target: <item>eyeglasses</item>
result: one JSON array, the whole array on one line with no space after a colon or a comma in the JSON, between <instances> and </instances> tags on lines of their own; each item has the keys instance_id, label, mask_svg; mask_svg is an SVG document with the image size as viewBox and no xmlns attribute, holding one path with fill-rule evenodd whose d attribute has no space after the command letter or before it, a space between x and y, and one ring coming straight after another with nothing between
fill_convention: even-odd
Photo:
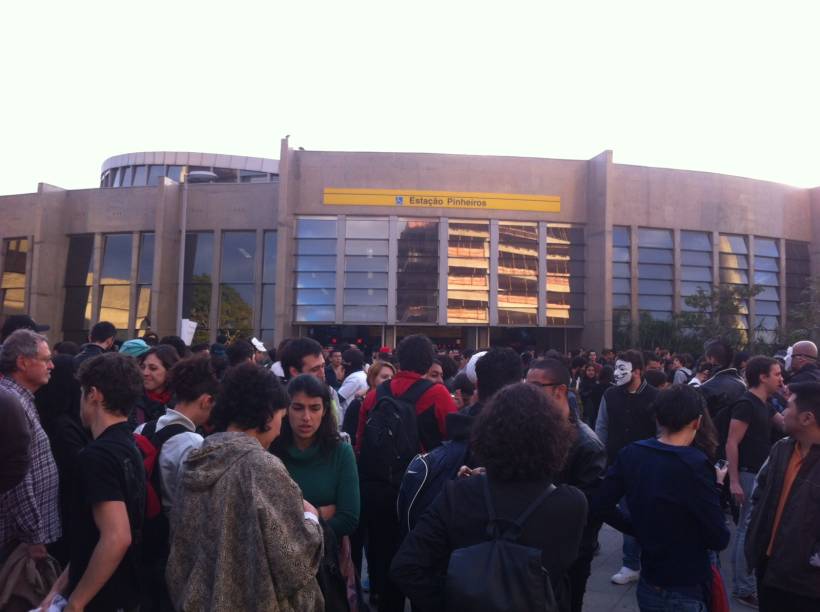
<instances>
[{"instance_id":1,"label":"eyeglasses","mask_svg":"<svg viewBox=\"0 0 820 612\"><path fill-rule=\"evenodd\" d=\"M31 358L46 364L51 363L53 359L51 355L44 357L36 356Z\"/></svg>"},{"instance_id":2,"label":"eyeglasses","mask_svg":"<svg viewBox=\"0 0 820 612\"><path fill-rule=\"evenodd\" d=\"M815 360L818 358L816 357L811 355L805 354L793 354L791 358L800 357L811 360Z\"/></svg>"}]
</instances>

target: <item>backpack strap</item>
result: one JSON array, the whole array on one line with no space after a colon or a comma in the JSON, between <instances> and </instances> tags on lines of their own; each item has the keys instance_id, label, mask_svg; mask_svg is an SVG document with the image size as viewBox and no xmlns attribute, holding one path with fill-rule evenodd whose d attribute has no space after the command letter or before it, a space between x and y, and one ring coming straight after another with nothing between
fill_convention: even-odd
<instances>
[{"instance_id":1,"label":"backpack strap","mask_svg":"<svg viewBox=\"0 0 820 612\"><path fill-rule=\"evenodd\" d=\"M152 420L154 421L146 422L140 434L149 439L153 437L156 432L156 429L158 420Z\"/></svg>"},{"instance_id":2,"label":"backpack strap","mask_svg":"<svg viewBox=\"0 0 820 612\"><path fill-rule=\"evenodd\" d=\"M490 493L489 479L484 475L484 494L488 515L488 526L487 531L488 535L494 539L503 538L507 540L513 541L517 540L525 523L532 513L553 493L558 489L552 482L518 517L518 518L511 523L510 527L502 531L499 530L497 524L498 520L496 516Z\"/></svg>"},{"instance_id":3,"label":"backpack strap","mask_svg":"<svg viewBox=\"0 0 820 612\"><path fill-rule=\"evenodd\" d=\"M165 442L176 435L182 433L191 431L181 423L176 423L164 427L158 432L154 432L153 435L148 436L154 446L159 454ZM156 426L155 424L154 429L155 431Z\"/></svg>"},{"instance_id":4,"label":"backpack strap","mask_svg":"<svg viewBox=\"0 0 820 612\"><path fill-rule=\"evenodd\" d=\"M418 402L425 392L431 388L434 383L424 378L414 382L403 394L398 397L405 401L414 405ZM391 381L385 381L389 383Z\"/></svg>"}]
</instances>

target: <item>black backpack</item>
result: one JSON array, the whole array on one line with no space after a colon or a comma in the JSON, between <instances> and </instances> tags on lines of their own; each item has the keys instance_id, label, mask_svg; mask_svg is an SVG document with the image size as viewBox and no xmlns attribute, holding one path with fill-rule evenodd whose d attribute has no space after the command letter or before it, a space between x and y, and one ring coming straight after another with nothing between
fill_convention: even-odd
<instances>
[{"instance_id":1,"label":"black backpack","mask_svg":"<svg viewBox=\"0 0 820 612\"><path fill-rule=\"evenodd\" d=\"M360 446L359 466L360 480L388 484L394 489L398 491L407 466L419 451L419 438L416 413L416 404L424 393L434 384L430 380L421 379L413 384L405 393L398 397L394 396L390 387L391 381L386 381L377 388L374 406L368 414Z\"/></svg>"},{"instance_id":2,"label":"black backpack","mask_svg":"<svg viewBox=\"0 0 820 612\"><path fill-rule=\"evenodd\" d=\"M445 590L446 610L457 612L505 612L509 611L550 612L557 611L558 607L548 572L542 565L542 553L540 549L516 543L527 519L557 488L552 484L514 521L505 529L501 529L492 503L488 479L482 475L488 519L487 533L491 540L454 550L451 554L447 571Z\"/></svg>"}]
</instances>

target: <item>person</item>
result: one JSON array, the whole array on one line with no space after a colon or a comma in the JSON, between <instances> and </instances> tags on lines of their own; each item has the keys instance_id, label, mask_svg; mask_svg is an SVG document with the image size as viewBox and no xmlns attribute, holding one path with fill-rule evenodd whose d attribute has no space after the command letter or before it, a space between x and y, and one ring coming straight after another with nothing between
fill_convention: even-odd
<instances>
[{"instance_id":1,"label":"person","mask_svg":"<svg viewBox=\"0 0 820 612\"><path fill-rule=\"evenodd\" d=\"M672 360L672 366L674 370L673 384L688 384L693 376L692 368L693 362L692 356L688 353L678 353L680 354L675 354Z\"/></svg>"},{"instance_id":2,"label":"person","mask_svg":"<svg viewBox=\"0 0 820 612\"><path fill-rule=\"evenodd\" d=\"M342 354L342 363L346 374L344 380L338 390L338 395L342 405L343 415L347 408L355 397L364 395L368 391L367 375L364 369L364 355L359 349L352 347L345 350Z\"/></svg>"},{"instance_id":3,"label":"person","mask_svg":"<svg viewBox=\"0 0 820 612\"><path fill-rule=\"evenodd\" d=\"M53 349L53 353L57 355L68 355L73 356L77 355L80 351L80 347L74 342L70 341L62 341L54 344Z\"/></svg>"},{"instance_id":4,"label":"person","mask_svg":"<svg viewBox=\"0 0 820 612\"><path fill-rule=\"evenodd\" d=\"M484 497L488 495L500 523L509 524L536 500L540 500L563 468L572 442L572 429L556 405L534 385L518 382L499 390L483 408L472 432L472 448L487 473L448 482L442 492L403 542L391 565L391 577L417 610L423 612L447 609L443 579L453 552L489 540L490 509ZM550 584L561 611L570 610L565 574L577 556L587 513L587 504L583 493L571 486L559 484L543 503L539 503L521 529L517 543L541 550L541 566L548 572Z\"/></svg>"},{"instance_id":5,"label":"person","mask_svg":"<svg viewBox=\"0 0 820 612\"><path fill-rule=\"evenodd\" d=\"M318 508L321 517L339 539L352 534L358 525L360 509L359 482L354 452L350 444L342 442L332 418L329 387L311 375L300 375L290 381L288 391L291 400L280 436L274 442L270 450L281 459L293 479L300 487L306 500Z\"/></svg>"},{"instance_id":6,"label":"person","mask_svg":"<svg viewBox=\"0 0 820 612\"><path fill-rule=\"evenodd\" d=\"M83 346L81 350L74 358L74 366L76 370L86 360L110 350L113 346L116 338L117 331L114 325L107 321L100 321L92 327L88 337L89 342Z\"/></svg>"},{"instance_id":7,"label":"person","mask_svg":"<svg viewBox=\"0 0 820 612\"><path fill-rule=\"evenodd\" d=\"M142 339L133 339L124 342L119 348L118 352L138 359L152 348Z\"/></svg>"},{"instance_id":8,"label":"person","mask_svg":"<svg viewBox=\"0 0 820 612\"><path fill-rule=\"evenodd\" d=\"M578 394L582 407L584 416L590 408L591 403L590 399L597 382L597 370L595 366L591 361L584 367L578 389Z\"/></svg>"},{"instance_id":9,"label":"person","mask_svg":"<svg viewBox=\"0 0 820 612\"><path fill-rule=\"evenodd\" d=\"M605 392L600 403L595 432L607 450L608 465L612 465L621 449L636 441L653 437L656 433L656 423L652 405L659 391L647 383L643 376L644 367L642 354L638 351L631 350L619 354L614 372L614 386ZM640 575L640 549L635 539L626 532L623 538L623 566L611 579L614 584L626 584L637 581Z\"/></svg>"},{"instance_id":10,"label":"person","mask_svg":"<svg viewBox=\"0 0 820 612\"><path fill-rule=\"evenodd\" d=\"M594 487L603 475L607 465L606 449L591 428L577 418L576 414L571 411L568 397L570 377L569 371L561 360L553 359L542 359L532 363L526 377L526 381L541 388L559 410L562 417L568 421L572 432L573 440L564 469L555 478L555 482L574 486L586 493ZM591 565L597 546L598 533L601 527L601 521L590 516L585 525L578 556L568 571L570 583L571 607L572 612L581 612L587 581L591 572Z\"/></svg>"},{"instance_id":11,"label":"person","mask_svg":"<svg viewBox=\"0 0 820 612\"><path fill-rule=\"evenodd\" d=\"M329 350L328 355L329 362L325 367L325 378L327 383L332 387L338 391L345 377L345 369L342 363L342 352L336 347L334 347Z\"/></svg>"},{"instance_id":12,"label":"person","mask_svg":"<svg viewBox=\"0 0 820 612\"><path fill-rule=\"evenodd\" d=\"M81 421L81 390L75 375L74 358L69 355L55 355L52 361L54 366L49 382L35 392L35 402L42 426L47 435L58 471L59 481L59 504L63 535L48 547L49 554L54 557L64 566L69 562L69 535L71 531L71 510L75 504L76 489L75 484L80 452L91 442L91 437Z\"/></svg>"},{"instance_id":13,"label":"person","mask_svg":"<svg viewBox=\"0 0 820 612\"><path fill-rule=\"evenodd\" d=\"M474 374L477 393L477 400L463 409L459 414L473 418L478 416L484 406L496 392L508 385L521 381L524 373L522 359L513 349L506 347L494 347L489 350L474 354L475 363L470 369ZM466 421L459 416L447 416L448 432L451 427L456 428L456 423L472 423L472 421ZM466 442L469 438L469 427L457 426L462 432L461 438Z\"/></svg>"},{"instance_id":14,"label":"person","mask_svg":"<svg viewBox=\"0 0 820 612\"><path fill-rule=\"evenodd\" d=\"M636 594L641 611L680 611L705 612L709 609L712 574L710 552L723 550L728 545L730 536L720 504L718 477L725 477L725 468L718 474L707 456L692 444L707 410L704 400L695 389L684 385L677 385L658 393L653 406L661 436L631 443L620 451L601 484L590 496L591 512L621 530L635 534L641 550L641 572ZM626 496L628 515L618 508L618 502Z\"/></svg>"},{"instance_id":15,"label":"person","mask_svg":"<svg viewBox=\"0 0 820 612\"><path fill-rule=\"evenodd\" d=\"M786 362L786 370L790 372L791 376L788 383L813 382L820 382L820 369L817 364L818 358L818 349L815 343L806 340L795 343L787 353Z\"/></svg>"},{"instance_id":16,"label":"person","mask_svg":"<svg viewBox=\"0 0 820 612\"><path fill-rule=\"evenodd\" d=\"M25 410L16 396L5 392L0 392L0 496L12 489L20 483L29 471L30 463L29 447L31 438Z\"/></svg>"},{"instance_id":17,"label":"person","mask_svg":"<svg viewBox=\"0 0 820 612\"><path fill-rule=\"evenodd\" d=\"M54 543L62 534L59 510L59 476L47 435L43 429L34 403L34 393L48 382L53 366L47 338L29 329L17 329L6 338L0 351L0 393L11 396L6 405L18 404L22 407L29 444L27 448L28 468L22 480L0 496L0 564L20 545L24 544L31 559L44 559L47 555L46 545Z\"/></svg>"},{"instance_id":18,"label":"person","mask_svg":"<svg viewBox=\"0 0 820 612\"><path fill-rule=\"evenodd\" d=\"M598 414L601 400L605 391L613 385L613 381L614 369L608 365L603 365L598 375L596 383L589 396L588 403L590 405L584 407L584 420L590 427L594 429Z\"/></svg>"},{"instance_id":19,"label":"person","mask_svg":"<svg viewBox=\"0 0 820 612\"><path fill-rule=\"evenodd\" d=\"M217 335L215 343L211 344L210 348L210 352L212 356L220 358L226 358L226 345L228 341L228 336L226 335L220 330Z\"/></svg>"},{"instance_id":20,"label":"person","mask_svg":"<svg viewBox=\"0 0 820 612\"><path fill-rule=\"evenodd\" d=\"M671 384L666 373L661 370L647 370L645 373L645 379L647 383L659 390L667 389Z\"/></svg>"},{"instance_id":21,"label":"person","mask_svg":"<svg viewBox=\"0 0 820 612\"><path fill-rule=\"evenodd\" d=\"M246 340L239 338L234 340L231 344L226 347L225 352L230 367L233 367L241 363L254 361L255 350L253 345Z\"/></svg>"},{"instance_id":22,"label":"person","mask_svg":"<svg viewBox=\"0 0 820 612\"><path fill-rule=\"evenodd\" d=\"M190 349L181 337L174 335L169 335L161 338L159 342L160 345L167 345L173 347L176 351L179 358L187 358L190 354Z\"/></svg>"},{"instance_id":23,"label":"person","mask_svg":"<svg viewBox=\"0 0 820 612\"><path fill-rule=\"evenodd\" d=\"M745 371L746 380L749 388L732 407L725 449L725 456L729 465L730 492L740 509L735 540L732 550L733 570L733 597L740 602L751 607L757 607L755 576L746 566L743 549L752 507L750 498L755 482L755 477L768 456L771 446L771 433L773 426L782 431L783 417L773 409L769 401L781 388L783 381L780 364L774 359L763 356L756 356L748 360Z\"/></svg>"},{"instance_id":24,"label":"person","mask_svg":"<svg viewBox=\"0 0 820 612\"><path fill-rule=\"evenodd\" d=\"M282 342L284 346L277 353L281 360L281 368L284 374L283 380L287 382L292 378L301 374L310 374L325 382L325 362L322 347L317 341L311 338L300 338ZM331 388L331 401L333 409L333 414L337 424L341 424L343 419L341 399L335 389ZM271 367L274 372L276 367Z\"/></svg>"},{"instance_id":25,"label":"person","mask_svg":"<svg viewBox=\"0 0 820 612\"><path fill-rule=\"evenodd\" d=\"M210 357L210 347L208 343L196 343L191 346L191 350L192 356L198 356Z\"/></svg>"},{"instance_id":26,"label":"person","mask_svg":"<svg viewBox=\"0 0 820 612\"><path fill-rule=\"evenodd\" d=\"M643 351L644 369L644 373L651 371L658 371L663 373L663 366L661 358L659 355L659 351L657 348L655 353L647 351Z\"/></svg>"},{"instance_id":27,"label":"person","mask_svg":"<svg viewBox=\"0 0 820 612\"><path fill-rule=\"evenodd\" d=\"M146 331L141 338L150 348L159 344L159 337L157 333L152 331Z\"/></svg>"},{"instance_id":28,"label":"person","mask_svg":"<svg viewBox=\"0 0 820 612\"><path fill-rule=\"evenodd\" d=\"M745 544L746 563L756 572L760 612L815 612L820 609L820 529L820 433L820 382L805 382L788 385L791 393L784 415L784 427L788 437L782 439L773 446L766 461L758 474L756 487L752 495L753 507Z\"/></svg>"},{"instance_id":29,"label":"person","mask_svg":"<svg viewBox=\"0 0 820 612\"><path fill-rule=\"evenodd\" d=\"M272 371L248 363L229 369L225 374L212 417L219 432L208 436L202 446L189 454L178 486L174 511L171 516L171 544L166 573L166 582L175 610L295 610L309 612L323 610L323 600L316 578L322 551L322 533L316 508L304 500L299 489L280 460L267 450L279 434L289 401L287 394Z\"/></svg>"},{"instance_id":30,"label":"person","mask_svg":"<svg viewBox=\"0 0 820 612\"><path fill-rule=\"evenodd\" d=\"M142 393L142 377L134 359L119 353L107 353L85 360L76 373L81 387L81 420L90 429L93 439L79 454L77 469L75 473L77 492L72 510L69 563L42 604L46 610L57 593L69 599L66 611L85 610L89 612L136 609L139 603L140 589L138 574L139 544L144 514L146 490L142 457L135 444L127 418Z\"/></svg>"},{"instance_id":31,"label":"person","mask_svg":"<svg viewBox=\"0 0 820 612\"><path fill-rule=\"evenodd\" d=\"M395 351L400 368L391 380L368 392L360 410L356 441L356 450L360 457L359 467L362 502L362 522L368 534L368 555L371 583L378 600L379 612L403 611L404 606L402 594L389 579L387 574L391 560L398 548L400 535L396 506L398 483L384 481L381 466L372 466L361 456L366 424L371 411L376 404L377 394L382 391L398 398L410 393L418 393L418 385L426 387L415 402L416 420L415 426L419 442L418 451L435 449L447 437L446 416L457 409L445 385L433 385L422 379L433 363L434 353L432 342L425 335L409 335L401 341Z\"/></svg>"},{"instance_id":32,"label":"person","mask_svg":"<svg viewBox=\"0 0 820 612\"><path fill-rule=\"evenodd\" d=\"M475 391L475 385L463 371L456 374L450 387L455 404L458 410L460 410L473 403L473 395Z\"/></svg>"},{"instance_id":33,"label":"person","mask_svg":"<svg viewBox=\"0 0 820 612\"><path fill-rule=\"evenodd\" d=\"M38 324L27 314L7 315L0 332L0 345L4 344L6 340L11 334L20 329L26 329L38 333L50 330L50 325Z\"/></svg>"},{"instance_id":34,"label":"person","mask_svg":"<svg viewBox=\"0 0 820 612\"><path fill-rule=\"evenodd\" d=\"M707 360L702 360L695 369L693 376L688 383L691 386L698 388L711 377L713 366Z\"/></svg>"},{"instance_id":35,"label":"person","mask_svg":"<svg viewBox=\"0 0 820 612\"><path fill-rule=\"evenodd\" d=\"M134 429L139 425L160 418L171 404L172 400L172 394L167 388L167 381L168 373L175 363L179 361L179 356L174 347L161 343L142 354L138 362L143 376L144 386L144 393L129 416L129 422Z\"/></svg>"},{"instance_id":36,"label":"person","mask_svg":"<svg viewBox=\"0 0 820 612\"><path fill-rule=\"evenodd\" d=\"M710 378L699 387L706 400L711 415L716 424L720 423L719 413L724 410L729 411L734 404L746 391L746 385L736 368L731 367L734 351L726 342L720 339L715 339L705 345L705 359L712 367L713 372Z\"/></svg>"},{"instance_id":37,"label":"person","mask_svg":"<svg viewBox=\"0 0 820 612\"><path fill-rule=\"evenodd\" d=\"M372 390L393 377L396 373L396 369L394 365L387 361L374 360L367 372L367 379L368 391ZM360 396L355 398L349 403L344 416L342 427L342 431L348 434L351 445L355 447L356 443L356 435L358 427L358 422L363 396Z\"/></svg>"},{"instance_id":38,"label":"person","mask_svg":"<svg viewBox=\"0 0 820 612\"><path fill-rule=\"evenodd\" d=\"M737 351L734 356L732 363L732 367L737 370L740 376L743 377L745 376L745 370L747 363L750 358L750 354L745 351Z\"/></svg>"},{"instance_id":39,"label":"person","mask_svg":"<svg viewBox=\"0 0 820 612\"><path fill-rule=\"evenodd\" d=\"M428 371L424 376L424 378L434 383L444 384L444 377L443 373L442 364L438 359L434 359L433 363Z\"/></svg>"},{"instance_id":40,"label":"person","mask_svg":"<svg viewBox=\"0 0 820 612\"><path fill-rule=\"evenodd\" d=\"M614 350L610 348L604 348L601 353L603 360L603 365L608 365L614 368L615 363L616 359L616 354Z\"/></svg>"}]
</instances>

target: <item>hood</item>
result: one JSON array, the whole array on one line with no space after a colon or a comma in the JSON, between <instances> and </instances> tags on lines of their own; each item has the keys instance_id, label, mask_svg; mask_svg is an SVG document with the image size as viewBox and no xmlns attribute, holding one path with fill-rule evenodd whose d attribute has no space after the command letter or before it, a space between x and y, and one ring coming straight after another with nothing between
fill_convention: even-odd
<instances>
[{"instance_id":1,"label":"hood","mask_svg":"<svg viewBox=\"0 0 820 612\"><path fill-rule=\"evenodd\" d=\"M222 476L245 456L253 452L264 452L257 440L243 433L237 432L226 432L215 434L206 438L202 446L198 449L191 451L185 463L186 468L179 485L191 490L204 490L213 487Z\"/></svg>"}]
</instances>

